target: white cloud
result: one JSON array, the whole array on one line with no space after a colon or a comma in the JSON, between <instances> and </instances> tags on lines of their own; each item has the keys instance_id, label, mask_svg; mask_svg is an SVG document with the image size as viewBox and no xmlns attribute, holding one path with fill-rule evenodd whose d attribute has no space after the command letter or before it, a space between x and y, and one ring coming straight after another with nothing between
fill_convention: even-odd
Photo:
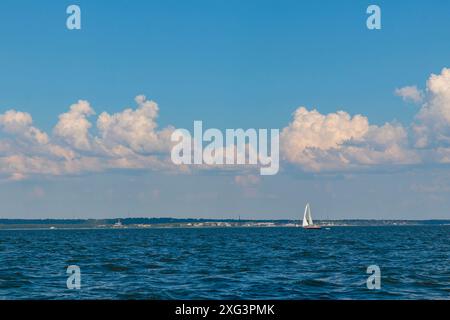
<instances>
[{"instance_id":1,"label":"white cloud","mask_svg":"<svg viewBox=\"0 0 450 320\"><path fill-rule=\"evenodd\" d=\"M309 111L302 106L294 113L292 122L282 131L281 142L282 150L285 160L307 171L349 170L367 168L383 165L405 165L425 163L450 163L450 69L444 68L440 74L432 74L427 81L427 94L425 95L414 86L397 89L396 93L404 98L417 102L424 101L412 125L405 127L396 123L387 123L382 126L370 125L366 117L359 115L351 116L342 111L325 115L321 114L315 110Z\"/></svg>"},{"instance_id":2,"label":"white cloud","mask_svg":"<svg viewBox=\"0 0 450 320\"><path fill-rule=\"evenodd\" d=\"M283 156L288 162L293 163L311 171L320 171L326 163L332 164L340 166L346 163L346 159L336 154L332 155L328 150L333 151L341 148L344 143L351 141L359 141L369 131L369 124L367 118L360 115L352 117L344 111L340 111L326 115L321 114L316 110L309 111L304 107L300 107L294 112L292 122L282 130L280 137L280 142L281 152Z\"/></svg>"},{"instance_id":3,"label":"white cloud","mask_svg":"<svg viewBox=\"0 0 450 320\"><path fill-rule=\"evenodd\" d=\"M89 139L89 130L92 125L87 119L87 117L95 114L95 111L90 106L89 102L80 99L76 104L71 105L69 112L59 115L59 121L54 129L54 135L63 139L68 145L81 150L89 150L91 146Z\"/></svg>"},{"instance_id":4,"label":"white cloud","mask_svg":"<svg viewBox=\"0 0 450 320\"><path fill-rule=\"evenodd\" d=\"M234 181L238 186L254 189L259 180L250 174L254 168L246 166L196 166L194 171L190 167L174 165L170 160L171 134L175 128L170 126L159 130L157 121L159 109L157 104L141 95L135 98L137 105L136 109L129 108L113 114L104 112L95 120L95 129L88 118L96 113L88 102L81 100L71 106L69 111L60 115L59 120L50 136L35 127L30 114L14 110L9 110L0 115L0 176L13 180L22 180L34 175L67 175L116 169L141 169L183 172L194 172L198 170L220 170L235 171L238 175ZM280 151L284 165L290 163L304 171L318 172L364 170L372 168L427 163L450 163L450 69L444 68L440 74L432 74L427 81L427 95L420 94L423 103L411 126L406 126L393 122L378 125L370 124L368 118L362 115L351 115L344 111L322 114L318 111L300 107L293 113L292 121L280 132ZM414 87L404 87L397 92L402 96L417 100L419 91ZM218 153L237 152L234 145L229 145ZM252 153L257 150L245 150Z\"/></svg>"},{"instance_id":5,"label":"white cloud","mask_svg":"<svg viewBox=\"0 0 450 320\"><path fill-rule=\"evenodd\" d=\"M362 143L358 145L345 145L341 152L355 165L373 166L380 165L399 165L416 164L421 161L419 154L414 150L410 148L408 138L407 130L399 124L386 123L382 126L370 126L369 130L362 140Z\"/></svg>"},{"instance_id":6,"label":"white cloud","mask_svg":"<svg viewBox=\"0 0 450 320\"><path fill-rule=\"evenodd\" d=\"M171 127L158 131L156 121L158 109L155 103L147 101L144 96L137 96L136 100L138 104L137 110L127 109L121 113L110 115L103 113L98 127L99 137L90 132L92 125L87 118L95 114L88 101L81 100L71 106L69 111L60 115L59 120L54 129L52 137L32 126L32 117L27 113L10 110L0 115L0 129L6 136L0 138L0 175L15 181L22 180L32 175L55 175L76 174L84 172L93 172L119 168L134 168L164 170L173 170L173 165L169 162L168 154L170 137Z\"/></svg>"},{"instance_id":7,"label":"white cloud","mask_svg":"<svg viewBox=\"0 0 450 320\"><path fill-rule=\"evenodd\" d=\"M414 132L416 141L415 144L417 148L427 148L439 146L441 144L448 145L450 142L450 69L444 68L440 75L432 74L427 82L427 90L430 96L424 104L416 116L415 121L412 128Z\"/></svg>"},{"instance_id":8,"label":"white cloud","mask_svg":"<svg viewBox=\"0 0 450 320\"><path fill-rule=\"evenodd\" d=\"M321 114L316 110L309 111L304 107L300 107L294 112L292 121L289 126L283 129L281 134L284 140L287 158L295 160L298 156L298 153L308 148L316 148L322 150L326 150L337 147L343 143L352 139L357 140L367 133L369 126L367 118L360 115L352 117L344 111L340 111L326 115Z\"/></svg>"},{"instance_id":9,"label":"white cloud","mask_svg":"<svg viewBox=\"0 0 450 320\"><path fill-rule=\"evenodd\" d=\"M423 93L416 87L418 86L404 86L406 87L399 88L395 90L395 94L398 96L403 97L401 98L405 101L411 101L416 103L420 103L423 99L424 98Z\"/></svg>"},{"instance_id":10,"label":"white cloud","mask_svg":"<svg viewBox=\"0 0 450 320\"><path fill-rule=\"evenodd\" d=\"M30 114L13 110L9 110L0 116L0 128L6 133L14 135L18 138L25 139L31 142L39 144L45 144L48 142L48 138L47 134L32 126L32 118Z\"/></svg>"},{"instance_id":11,"label":"white cloud","mask_svg":"<svg viewBox=\"0 0 450 320\"><path fill-rule=\"evenodd\" d=\"M350 116L347 112L342 111L325 115L321 114L316 110L309 111L301 106L294 114L294 119L288 126L282 130L281 139L281 151L287 161L300 167L304 170L313 172L356 169L383 164L407 164L416 163L420 160L414 152L408 149L408 137L406 129L399 124L388 123L382 126L369 125L368 119L361 115Z\"/></svg>"},{"instance_id":12,"label":"white cloud","mask_svg":"<svg viewBox=\"0 0 450 320\"><path fill-rule=\"evenodd\" d=\"M156 121L159 109L155 102L146 100L145 96L141 95L134 98L139 107L135 110L127 108L122 112L110 115L104 111L97 119L97 127L100 135L97 141L112 152L117 154L128 153L127 147L133 152L139 153L168 152L171 146L170 139L172 128L166 128L161 131L157 131L158 126Z\"/></svg>"}]
</instances>

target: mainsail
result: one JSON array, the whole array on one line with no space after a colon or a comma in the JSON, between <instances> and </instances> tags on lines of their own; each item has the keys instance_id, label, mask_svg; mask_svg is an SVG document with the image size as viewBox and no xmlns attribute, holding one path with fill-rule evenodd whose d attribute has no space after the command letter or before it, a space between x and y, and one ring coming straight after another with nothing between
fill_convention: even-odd
<instances>
[{"instance_id":1,"label":"mainsail","mask_svg":"<svg viewBox=\"0 0 450 320\"><path fill-rule=\"evenodd\" d=\"M313 221L311 216L311 212L309 203L308 203L305 208L303 220L302 226L305 227L313 225Z\"/></svg>"}]
</instances>

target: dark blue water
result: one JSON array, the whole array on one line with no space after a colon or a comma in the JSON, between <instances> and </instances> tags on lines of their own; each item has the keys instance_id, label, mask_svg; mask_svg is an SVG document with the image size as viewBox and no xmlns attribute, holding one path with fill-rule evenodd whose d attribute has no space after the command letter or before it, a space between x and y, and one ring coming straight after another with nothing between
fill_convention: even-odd
<instances>
[{"instance_id":1,"label":"dark blue water","mask_svg":"<svg viewBox=\"0 0 450 320\"><path fill-rule=\"evenodd\" d=\"M239 228L193 229L51 230L16 231L0 231L0 299L254 299L449 299L450 293L450 226L428 226L424 227L339 227L329 230L309 231L298 228ZM381 268L381 290L368 290L366 284L368 266L376 264ZM81 290L69 290L66 285L68 265L78 265L81 269Z\"/></svg>"}]
</instances>

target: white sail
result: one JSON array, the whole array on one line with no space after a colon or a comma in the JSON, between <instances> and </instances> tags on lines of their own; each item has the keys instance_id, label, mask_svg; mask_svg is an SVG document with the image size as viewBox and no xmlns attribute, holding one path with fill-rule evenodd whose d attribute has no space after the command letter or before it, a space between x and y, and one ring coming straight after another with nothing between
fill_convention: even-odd
<instances>
[{"instance_id":1,"label":"white sail","mask_svg":"<svg viewBox=\"0 0 450 320\"><path fill-rule=\"evenodd\" d=\"M313 225L313 221L311 216L311 212L310 208L309 203L308 203L305 208L303 220L302 226L305 227Z\"/></svg>"},{"instance_id":2,"label":"white sail","mask_svg":"<svg viewBox=\"0 0 450 320\"><path fill-rule=\"evenodd\" d=\"M322 228L318 225L314 225L312 218L310 205L307 202L304 213L303 220L302 224L303 228L310 229L320 229Z\"/></svg>"},{"instance_id":3,"label":"white sail","mask_svg":"<svg viewBox=\"0 0 450 320\"><path fill-rule=\"evenodd\" d=\"M312 218L311 211L311 209L308 203L308 221L309 225L313 225L314 224Z\"/></svg>"}]
</instances>

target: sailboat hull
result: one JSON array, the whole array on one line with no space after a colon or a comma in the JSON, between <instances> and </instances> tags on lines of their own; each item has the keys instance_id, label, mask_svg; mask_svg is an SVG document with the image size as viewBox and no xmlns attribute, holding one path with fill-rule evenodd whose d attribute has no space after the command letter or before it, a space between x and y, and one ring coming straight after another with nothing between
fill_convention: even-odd
<instances>
[{"instance_id":1,"label":"sailboat hull","mask_svg":"<svg viewBox=\"0 0 450 320\"><path fill-rule=\"evenodd\" d=\"M306 226L302 228L306 229L310 229L314 230L323 229L319 226L315 225L310 225L312 226Z\"/></svg>"}]
</instances>

